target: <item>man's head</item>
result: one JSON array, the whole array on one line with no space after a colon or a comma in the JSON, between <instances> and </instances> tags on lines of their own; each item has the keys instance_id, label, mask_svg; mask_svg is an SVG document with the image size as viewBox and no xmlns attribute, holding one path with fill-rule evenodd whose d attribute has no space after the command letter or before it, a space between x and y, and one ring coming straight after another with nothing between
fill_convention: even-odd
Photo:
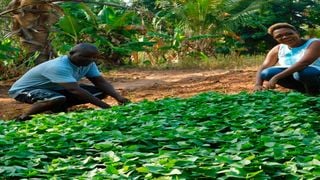
<instances>
[{"instance_id":1,"label":"man's head","mask_svg":"<svg viewBox=\"0 0 320 180\"><path fill-rule=\"evenodd\" d=\"M71 51L69 53L69 58L72 62L74 64L78 66L86 66L93 62L99 53L99 52L96 46L93 45L88 43L80 43L73 47Z\"/></svg>"}]
</instances>

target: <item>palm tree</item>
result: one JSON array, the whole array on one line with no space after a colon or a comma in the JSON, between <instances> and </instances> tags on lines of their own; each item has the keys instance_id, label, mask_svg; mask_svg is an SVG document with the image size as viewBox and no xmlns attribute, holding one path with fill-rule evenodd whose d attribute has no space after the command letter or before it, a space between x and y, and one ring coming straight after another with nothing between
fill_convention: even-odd
<instances>
[{"instance_id":1,"label":"palm tree","mask_svg":"<svg viewBox=\"0 0 320 180\"><path fill-rule=\"evenodd\" d=\"M9 25L10 21L8 19L12 18L9 16L3 16L1 17L0 18L0 29L1 29L0 33L0 37L4 37L7 31L8 33L9 29L7 28ZM6 5L11 1L9 0L3 0L1 4L0 2L0 10L4 10L6 7Z\"/></svg>"},{"instance_id":2,"label":"palm tree","mask_svg":"<svg viewBox=\"0 0 320 180\"><path fill-rule=\"evenodd\" d=\"M35 55L37 53L39 54L35 60L35 63L38 64L54 56L53 47L52 49L50 41L48 38L52 25L57 22L59 18L63 13L59 6L55 4L46 1L28 0L13 0L7 5L6 9L10 12L12 19L12 27L11 32L4 37L9 37L13 35L18 35L21 46L26 50L28 57Z\"/></svg>"},{"instance_id":3,"label":"palm tree","mask_svg":"<svg viewBox=\"0 0 320 180\"><path fill-rule=\"evenodd\" d=\"M121 6L113 3L104 2L100 2L93 0L11 0L6 7L7 11L0 14L2 16L5 12L10 13L12 20L12 27L11 32L4 36L9 37L14 35L18 35L21 46L27 53L27 57L33 56L38 53L36 60L35 58L35 63L38 64L54 57L55 53L52 47L50 42L49 35L52 30L52 27L59 19L64 13L62 9L55 2L74 2L78 3L82 2L113 6Z\"/></svg>"}]
</instances>

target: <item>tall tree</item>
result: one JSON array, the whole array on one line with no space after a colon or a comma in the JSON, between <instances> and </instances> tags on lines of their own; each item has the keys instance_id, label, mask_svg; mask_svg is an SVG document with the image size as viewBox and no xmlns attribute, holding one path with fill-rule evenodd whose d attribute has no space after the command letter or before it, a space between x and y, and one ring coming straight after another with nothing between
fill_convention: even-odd
<instances>
[{"instance_id":1,"label":"tall tree","mask_svg":"<svg viewBox=\"0 0 320 180\"><path fill-rule=\"evenodd\" d=\"M13 35L18 35L20 40L21 46L28 52L28 56L32 56L36 53L40 53L39 54L36 59L36 63L38 64L54 56L54 52L49 39L48 38L52 25L57 22L59 18L62 14L62 10L56 5L52 3L48 2L44 0L12 0L5 9L12 10L10 14L12 18L12 28L11 33L7 34L7 38Z\"/></svg>"},{"instance_id":2,"label":"tall tree","mask_svg":"<svg viewBox=\"0 0 320 180\"><path fill-rule=\"evenodd\" d=\"M6 33L10 31L8 28L10 23L11 17L7 15L3 15L5 16L0 16L0 37L4 37ZM12 0L3 0L1 4L0 2L0 11L2 10L4 11L7 5Z\"/></svg>"}]
</instances>

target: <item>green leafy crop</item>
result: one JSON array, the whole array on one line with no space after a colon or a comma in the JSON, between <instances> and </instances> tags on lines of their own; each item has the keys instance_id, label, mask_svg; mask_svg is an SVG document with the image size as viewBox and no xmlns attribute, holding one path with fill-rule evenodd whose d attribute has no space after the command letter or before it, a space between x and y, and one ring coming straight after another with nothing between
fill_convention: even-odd
<instances>
[{"instance_id":1,"label":"green leafy crop","mask_svg":"<svg viewBox=\"0 0 320 180\"><path fill-rule=\"evenodd\" d=\"M93 110L84 112L53 115L39 115L29 121L19 123L12 121L0 121L0 176L8 179L15 178L68 179L232 179L236 178L245 179L320 179L320 140L319 131L320 99L315 97L309 97L296 93L278 93L269 91L252 94L244 93L229 95L210 92L198 95L188 99L168 98L154 102L146 101L115 107L105 110Z\"/></svg>"}]
</instances>

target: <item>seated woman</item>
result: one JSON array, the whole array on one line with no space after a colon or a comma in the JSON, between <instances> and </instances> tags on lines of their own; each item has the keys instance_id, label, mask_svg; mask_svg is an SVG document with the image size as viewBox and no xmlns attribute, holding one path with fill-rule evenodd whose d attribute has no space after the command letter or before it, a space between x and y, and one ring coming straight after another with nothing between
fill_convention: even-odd
<instances>
[{"instance_id":1,"label":"seated woman","mask_svg":"<svg viewBox=\"0 0 320 180\"><path fill-rule=\"evenodd\" d=\"M259 91L265 89L274 89L277 84L283 87L312 95L317 95L320 91L320 39L313 38L307 40L301 38L295 27L287 23L276 23L268 28L268 32L279 44L272 48L268 53L263 63L257 71L256 80L254 90ZM263 83L264 81L268 81L264 88Z\"/></svg>"}]
</instances>

